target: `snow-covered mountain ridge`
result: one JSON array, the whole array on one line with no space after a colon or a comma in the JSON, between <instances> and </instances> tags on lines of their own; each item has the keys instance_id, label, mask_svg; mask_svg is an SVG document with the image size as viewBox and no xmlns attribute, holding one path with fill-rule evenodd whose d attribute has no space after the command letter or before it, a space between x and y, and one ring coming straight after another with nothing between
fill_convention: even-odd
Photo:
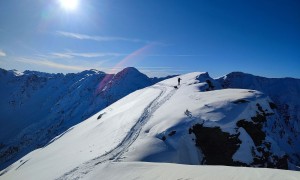
<instances>
[{"instance_id":1,"label":"snow-covered mountain ridge","mask_svg":"<svg viewBox=\"0 0 300 180\"><path fill-rule=\"evenodd\" d=\"M91 179L105 175L104 179L121 177L121 173L114 169L118 169L122 172L127 170L126 164L133 166L139 165L128 163L136 161L159 162L190 164L225 165L293 169L297 167L288 159L289 153L285 149L293 149L292 145L288 143L287 139L285 125L274 105L275 104L267 95L255 90L243 89L222 89L223 81L211 79L207 73L198 72L179 76L182 80L181 86L177 86L177 78L171 78L132 93L121 99L82 122L72 127L62 134L54 139L46 146L31 152L1 172L0 178L9 179ZM142 164L142 168L157 166L168 169L171 165ZM299 173L290 173L292 179L299 179ZM142 177L140 173L136 173L137 177ZM187 165L187 171L192 170ZM280 170L274 172L280 174ZM123 166L121 162L126 162Z\"/></svg>"},{"instance_id":2,"label":"snow-covered mountain ridge","mask_svg":"<svg viewBox=\"0 0 300 180\"><path fill-rule=\"evenodd\" d=\"M300 79L290 78L268 78L256 76L240 72L233 72L216 80L222 85L223 88L235 88L254 89L262 92L270 97L274 103L272 106L277 112L279 116L278 118L281 119L281 123L283 126L283 131L278 131L281 137L286 137L286 143L290 145L283 145L290 158L289 159L294 163L300 165ZM276 127L273 128L276 129Z\"/></svg>"},{"instance_id":3,"label":"snow-covered mountain ridge","mask_svg":"<svg viewBox=\"0 0 300 180\"><path fill-rule=\"evenodd\" d=\"M81 122L121 98L138 89L146 87L162 80L164 78L149 78L134 68L127 68L116 74L108 74L95 70L88 70L74 74L52 74L33 71L25 71L22 73L15 70L8 71L0 68L0 92L1 96L0 103L0 112L1 116L0 123L0 169L2 169L34 149L44 146L52 139L65 131L69 128Z\"/></svg>"}]
</instances>

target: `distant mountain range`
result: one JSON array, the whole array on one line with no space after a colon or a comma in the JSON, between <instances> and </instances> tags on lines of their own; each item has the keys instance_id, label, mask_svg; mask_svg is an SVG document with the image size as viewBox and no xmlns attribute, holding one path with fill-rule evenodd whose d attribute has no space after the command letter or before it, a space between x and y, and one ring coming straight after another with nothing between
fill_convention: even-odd
<instances>
[{"instance_id":1,"label":"distant mountain range","mask_svg":"<svg viewBox=\"0 0 300 180\"><path fill-rule=\"evenodd\" d=\"M0 125L0 169L2 169L31 151L44 146L52 139L65 131L71 127L81 122L106 107L134 91L157 83L166 78L150 78L138 71L137 69L128 67L116 74L107 74L103 72L95 70L89 70L78 73L65 74L52 74L34 71L25 71L21 73L15 70L8 71L0 68L0 92L1 96L0 103L0 112L1 116Z\"/></svg>"},{"instance_id":2,"label":"distant mountain range","mask_svg":"<svg viewBox=\"0 0 300 180\"><path fill-rule=\"evenodd\" d=\"M182 79L181 85L177 86L177 77L159 78L149 78L134 68L127 68L113 76L95 70L85 71L75 74L51 74L28 71L20 72L0 70L0 92L3 97L0 101L1 122L0 127L0 161L2 169L15 162L15 163L0 173L4 177L17 177L30 178L25 174L35 169L47 169L47 172L41 171L39 176L45 175L45 179L75 179L79 177L84 177L91 172L96 173L98 164L126 161L166 162L170 163L237 166L263 167L298 170L300 162L300 80L289 78L265 78L239 72L234 72L217 79L211 78L208 73L196 72L178 76ZM54 166L59 163L59 167Z\"/></svg>"}]
</instances>

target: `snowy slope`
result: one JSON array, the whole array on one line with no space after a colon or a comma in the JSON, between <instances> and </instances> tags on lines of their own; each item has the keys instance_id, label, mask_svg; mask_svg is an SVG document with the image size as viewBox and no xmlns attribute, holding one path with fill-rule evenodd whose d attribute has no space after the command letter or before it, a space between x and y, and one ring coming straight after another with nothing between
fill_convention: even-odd
<instances>
[{"instance_id":1,"label":"snowy slope","mask_svg":"<svg viewBox=\"0 0 300 180\"><path fill-rule=\"evenodd\" d=\"M84 120L121 98L136 90L153 84L161 79L154 80L141 73L134 68L126 68L115 75L111 75L95 70L88 70L80 73L63 75L64 74L51 74L33 71L25 71L22 73L15 71L7 71L0 68L0 92L1 96L0 103L0 169L2 169L34 149L44 146L52 139L74 125Z\"/></svg>"},{"instance_id":2,"label":"snowy slope","mask_svg":"<svg viewBox=\"0 0 300 180\"><path fill-rule=\"evenodd\" d=\"M230 165L237 166L270 167L287 169L292 167L288 163L285 153L277 143L285 140L272 132L272 127L276 126L279 131L283 128L280 123L277 112L270 107L271 100L264 94L255 90L239 89L218 89L222 86L216 81L210 78L207 73L191 73L180 76L182 83L178 88L174 88L177 82L177 78L172 78L132 93L104 109L85 121L73 127L54 139L46 146L31 152L1 172L0 179L93 179L105 175L107 179L120 177L122 171L127 171L129 167L140 167L141 171L136 171L132 176L127 173L128 179L132 179L136 176L140 178L158 178L167 176L158 167L168 172L172 169L185 169L178 172L178 176L188 177L185 172L191 172L194 179L198 175L197 171L206 171L202 178L217 177L207 172L217 171L219 167L200 167L164 164L128 163L134 161L161 162L192 164ZM257 177L272 178L273 171L281 176L289 174L291 179L299 177L299 173L291 173L283 171L277 171L241 169L246 172L245 178L253 172L258 172ZM236 172L240 169L229 169L218 174L221 176L232 177L225 172ZM151 172L160 174L145 175L146 168Z\"/></svg>"},{"instance_id":3,"label":"snowy slope","mask_svg":"<svg viewBox=\"0 0 300 180\"><path fill-rule=\"evenodd\" d=\"M90 179L117 180L122 179L131 180L135 179L148 180L146 179L152 180L156 179L169 180L179 179L186 180L220 180L220 179L224 180L243 179L241 180L249 179L258 180L256 179L271 180L298 180L300 177L300 172L295 172L283 170L279 170L260 168L231 167L223 166L202 166L184 165L176 164L156 163L152 163L134 162L126 163L113 163L108 165L106 164L101 165L91 173L86 176L85 179Z\"/></svg>"},{"instance_id":4,"label":"snowy slope","mask_svg":"<svg viewBox=\"0 0 300 180\"><path fill-rule=\"evenodd\" d=\"M155 179L170 180L178 179L187 180L221 180L229 180L238 179L247 180L245 179L254 180L260 179L267 180L298 180L300 177L300 173L295 171L279 170L263 168L230 167L226 166L206 166L184 165L177 164L157 163L133 162L128 163L128 162L118 163L102 164L96 167L94 171L86 175L83 179L90 180L100 179L103 180L118 180L122 179L127 180L157 180ZM35 172L32 172L31 179L45 179L44 176L41 176ZM5 178L9 179L15 178L11 176ZM20 175L22 180L24 176Z\"/></svg>"},{"instance_id":5,"label":"snowy slope","mask_svg":"<svg viewBox=\"0 0 300 180\"><path fill-rule=\"evenodd\" d=\"M300 80L292 78L268 78L256 76L240 72L234 72L220 78L216 80L221 83L224 88L239 88L254 89L262 92L269 96L275 104L273 106L277 111L284 127L284 131L280 132L280 136L285 137L286 141L280 145L286 153L287 152L289 156L289 160L297 164L300 164ZM277 132L277 129L273 130Z\"/></svg>"}]
</instances>

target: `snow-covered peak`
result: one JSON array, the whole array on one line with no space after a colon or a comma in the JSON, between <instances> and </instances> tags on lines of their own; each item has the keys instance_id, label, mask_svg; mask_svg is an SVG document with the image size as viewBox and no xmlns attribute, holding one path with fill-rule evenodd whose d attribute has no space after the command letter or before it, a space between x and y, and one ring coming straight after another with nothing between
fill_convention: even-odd
<instances>
[{"instance_id":1,"label":"snow-covered peak","mask_svg":"<svg viewBox=\"0 0 300 180\"><path fill-rule=\"evenodd\" d=\"M114 78L115 79L121 79L126 77L137 79L137 81L142 81L148 79L149 79L146 75L137 70L136 68L132 67L128 67L126 68L125 68L121 71L116 74Z\"/></svg>"},{"instance_id":2,"label":"snow-covered peak","mask_svg":"<svg viewBox=\"0 0 300 180\"><path fill-rule=\"evenodd\" d=\"M106 74L104 72L96 70L97 69L89 69L91 70L86 70L79 73L77 74L85 76L88 75L102 74Z\"/></svg>"},{"instance_id":3,"label":"snow-covered peak","mask_svg":"<svg viewBox=\"0 0 300 180\"><path fill-rule=\"evenodd\" d=\"M111 98L111 102L114 102L120 98L118 95L120 91L123 91L125 95L137 89L143 88L153 84L152 80L144 74L140 72L136 69L132 67L128 67L130 68L126 68L114 75L107 75L99 85L98 88L98 93L103 96L107 96Z\"/></svg>"},{"instance_id":4,"label":"snow-covered peak","mask_svg":"<svg viewBox=\"0 0 300 180\"><path fill-rule=\"evenodd\" d=\"M56 74L41 72L37 71L25 70L23 73L23 75L31 76L35 75L33 76L43 77L47 77L45 78L51 77L56 75Z\"/></svg>"},{"instance_id":5,"label":"snow-covered peak","mask_svg":"<svg viewBox=\"0 0 300 180\"><path fill-rule=\"evenodd\" d=\"M198 79L200 81L205 81L206 79L210 79L211 78L208 72L204 72L200 74L195 78Z\"/></svg>"},{"instance_id":6,"label":"snow-covered peak","mask_svg":"<svg viewBox=\"0 0 300 180\"><path fill-rule=\"evenodd\" d=\"M130 93L153 84L152 79L133 69L129 68L124 70L125 73L116 75L108 74L95 70L87 70L79 73L59 74L54 74L32 71L26 71L22 74L17 75L15 72L0 69L0 92L1 96L0 103L0 112L1 116L0 125L0 169L2 169L22 156L35 149L43 146L56 136L62 133L70 127L79 123L116 101Z\"/></svg>"},{"instance_id":7,"label":"snow-covered peak","mask_svg":"<svg viewBox=\"0 0 300 180\"><path fill-rule=\"evenodd\" d=\"M121 71L119 72L124 73L141 73L134 67L127 67L125 68Z\"/></svg>"},{"instance_id":8,"label":"snow-covered peak","mask_svg":"<svg viewBox=\"0 0 300 180\"><path fill-rule=\"evenodd\" d=\"M284 131L278 132L281 137L285 137L287 141L283 142L281 140L281 147L288 153L290 161L296 164L300 164L300 156L299 158L300 150L300 98L300 79L288 78L267 78L244 73L240 72L233 72L216 80L225 88L235 88L254 89L262 92L269 96L273 103L273 109L276 109L279 115L279 119L281 119L281 123L284 128Z\"/></svg>"},{"instance_id":9,"label":"snow-covered peak","mask_svg":"<svg viewBox=\"0 0 300 180\"><path fill-rule=\"evenodd\" d=\"M19 76L23 75L23 73L19 71L14 69L12 70L7 70L0 68L0 72L1 74L0 75L17 76Z\"/></svg>"},{"instance_id":10,"label":"snow-covered peak","mask_svg":"<svg viewBox=\"0 0 300 180\"><path fill-rule=\"evenodd\" d=\"M220 83L211 78L207 72L191 72L193 73L189 73L177 76L176 78L170 78L162 82L171 86L173 85L173 86L177 84L175 83L174 85L174 81L178 80L180 77L180 84L184 85L188 85L199 84L195 87L197 87L202 91L208 91L213 90L220 89Z\"/></svg>"},{"instance_id":11,"label":"snow-covered peak","mask_svg":"<svg viewBox=\"0 0 300 180\"><path fill-rule=\"evenodd\" d=\"M23 73L15 69L7 71L10 72L16 76L20 76L24 74Z\"/></svg>"},{"instance_id":12,"label":"snow-covered peak","mask_svg":"<svg viewBox=\"0 0 300 180\"><path fill-rule=\"evenodd\" d=\"M232 72L222 77L220 77L226 79L227 77L230 78L236 77L237 79L237 77L239 78L243 77L241 78L260 78L278 80L283 80L290 79L296 80L298 79L289 77L277 78L269 78L261 76L259 76L248 73L237 71L233 71L235 72Z\"/></svg>"},{"instance_id":13,"label":"snow-covered peak","mask_svg":"<svg viewBox=\"0 0 300 180\"><path fill-rule=\"evenodd\" d=\"M214 90L207 82L210 78L207 73L196 72L183 75L165 80L143 89L138 90L119 100L82 122L74 126L55 138L44 148L33 151L0 173L4 179L31 178L34 171L36 179L73 179L95 177L103 165L112 167L115 163L136 161L180 163L185 164L200 164L246 166L262 167L289 168L287 157L280 143L286 141L285 137L273 130L282 131L283 127L270 99L262 93L254 90L244 89L222 89ZM182 79L178 85L178 78Z\"/></svg>"},{"instance_id":14,"label":"snow-covered peak","mask_svg":"<svg viewBox=\"0 0 300 180\"><path fill-rule=\"evenodd\" d=\"M249 76L253 76L253 75L246 73L238 71L233 71L235 72L232 72L228 74L225 76L223 77L228 77L226 76L233 77L242 77Z\"/></svg>"}]
</instances>

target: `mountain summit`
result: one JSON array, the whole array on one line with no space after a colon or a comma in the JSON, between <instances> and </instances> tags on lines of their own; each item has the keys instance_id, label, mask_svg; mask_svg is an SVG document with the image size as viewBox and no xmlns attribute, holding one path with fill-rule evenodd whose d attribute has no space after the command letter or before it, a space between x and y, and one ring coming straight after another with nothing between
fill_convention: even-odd
<instances>
[{"instance_id":1,"label":"mountain summit","mask_svg":"<svg viewBox=\"0 0 300 180\"><path fill-rule=\"evenodd\" d=\"M0 100L0 112L1 116L0 125L0 169L4 168L34 149L43 147L54 138L73 126L81 122L106 107L134 91L151 85L162 79L152 79L141 73L136 68L127 68L116 74L107 74L103 72L95 70L87 70L79 73L61 74L52 74L33 71L25 71L22 73L15 70L11 71L0 69L0 93L2 98Z\"/></svg>"},{"instance_id":2,"label":"mountain summit","mask_svg":"<svg viewBox=\"0 0 300 180\"><path fill-rule=\"evenodd\" d=\"M296 168L288 158L287 147L293 148L286 142L288 137L281 134L286 131L285 126L273 102L267 95L255 90L243 89L222 89L224 81L212 79L207 73L196 72L178 76L182 79L181 85L177 85L177 77L165 80L156 84L134 92L105 108L86 120L74 126L55 138L43 148L33 151L1 172L3 178L12 179L31 178L34 171L36 179L76 179L81 178L88 179L108 171L113 172L108 167L117 167L116 162L134 162L138 161L149 162L158 162L203 165L220 165L262 167L289 169ZM141 164L144 168L149 166Z\"/></svg>"}]
</instances>

